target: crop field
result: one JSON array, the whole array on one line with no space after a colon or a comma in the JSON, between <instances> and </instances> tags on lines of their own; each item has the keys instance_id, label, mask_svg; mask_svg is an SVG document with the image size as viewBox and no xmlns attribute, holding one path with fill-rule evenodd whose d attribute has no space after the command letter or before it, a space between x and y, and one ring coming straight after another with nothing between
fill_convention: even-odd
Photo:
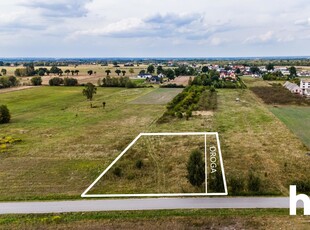
<instances>
[{"instance_id":1,"label":"crop field","mask_svg":"<svg viewBox=\"0 0 310 230\"><path fill-rule=\"evenodd\" d=\"M247 89L224 89L218 90L218 108L213 112L213 116L205 115L193 116L189 120L174 118L164 124L159 124L155 121L166 111L165 104L156 104L153 99L148 99L147 95L150 93L167 95L165 90L171 90L170 94L176 94L175 89L140 88L136 89L112 88L98 88L97 92L92 103L93 109L82 93L82 87L36 87L30 89L0 94L0 104L6 104L10 110L12 115L11 123L0 126L0 136L19 138L22 142L10 145L5 152L0 154L0 200L13 200L78 198L81 194L140 132L219 132L226 175L229 189L232 185L232 178L244 182L244 187L237 193L246 195L254 193L247 186L250 171L260 178L259 194L269 194L288 195L288 188L292 180L303 180L310 173L309 164L310 158L306 155L307 149L300 140L275 116L268 109L254 93ZM146 100L145 104L132 103L141 99ZM106 108L102 109L102 102L106 102ZM170 167L175 168L178 163L174 162ZM167 149L174 147L168 143ZM236 102L237 96L241 101Z\"/></svg>"},{"instance_id":2,"label":"crop field","mask_svg":"<svg viewBox=\"0 0 310 230\"><path fill-rule=\"evenodd\" d=\"M277 116L286 126L302 140L309 149L310 151L310 107L298 107L286 106L284 107L271 107L269 108L271 112Z\"/></svg>"}]
</instances>

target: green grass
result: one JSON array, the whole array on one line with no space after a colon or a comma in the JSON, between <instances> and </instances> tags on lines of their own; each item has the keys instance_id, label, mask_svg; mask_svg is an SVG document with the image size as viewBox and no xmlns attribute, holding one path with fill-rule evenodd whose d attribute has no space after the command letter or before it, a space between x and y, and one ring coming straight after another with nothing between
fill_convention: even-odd
<instances>
[{"instance_id":1,"label":"green grass","mask_svg":"<svg viewBox=\"0 0 310 230\"><path fill-rule=\"evenodd\" d=\"M82 87L39 87L26 90L0 94L0 103L7 105L11 112L13 118L9 124L1 125L0 136L9 136L22 139L21 143L16 144L0 156L0 184L0 200L48 199L71 198L77 198L110 163L139 133L150 131L150 126L164 111L165 105L141 105L131 104L132 101L153 91L153 88L126 89L122 88L99 88L92 102L94 108L90 108L90 103L82 94ZM102 101L106 101L106 108L102 108Z\"/></svg>"},{"instance_id":2,"label":"green grass","mask_svg":"<svg viewBox=\"0 0 310 230\"><path fill-rule=\"evenodd\" d=\"M172 228L183 229L199 229L204 228L221 229L226 228L231 229L278 229L279 225L284 229L307 229L308 225L309 217L305 216L301 216L301 210L298 210L298 216L289 216L287 209L203 209L197 210L165 210L143 211L125 211L77 213L53 214L12 215L4 215L0 216L0 228L9 229L26 229L30 228L41 229L90 229L103 229L101 228L118 229L122 228L131 229L162 229Z\"/></svg>"},{"instance_id":3,"label":"green grass","mask_svg":"<svg viewBox=\"0 0 310 230\"><path fill-rule=\"evenodd\" d=\"M95 108L90 108L90 103L82 95L82 87L39 87L26 90L0 94L0 104L6 104L10 109L12 116L11 124L1 125L0 136L9 136L22 139L22 143L17 143L10 147L8 151L0 154L0 200L69 199L76 199L140 132L195 132L214 131L219 132L225 168L229 188L231 178L238 175L246 184L249 170L253 170L262 180L262 187L258 194L274 194L288 195L288 189L291 182L303 178L310 173L308 161L309 157L305 154L307 150L300 140L279 120L266 107L249 89L243 90L224 89L218 90L218 107L213 115L191 117L188 121L184 119L173 119L169 122L161 124L154 122L162 115L166 108L164 102L157 104L157 100L161 101L176 94L178 89L166 89L144 88L131 89L117 88L99 88L92 103ZM106 108L102 108L102 101L106 101ZM245 190L243 194L252 195ZM240 98L240 102L236 102L236 97ZM178 148L170 147L177 152Z\"/></svg>"},{"instance_id":4,"label":"green grass","mask_svg":"<svg viewBox=\"0 0 310 230\"><path fill-rule=\"evenodd\" d=\"M310 173L309 164L309 157L304 154L308 151L301 141L293 134L287 128L283 123L274 116L255 94L248 90L218 90L218 111L214 114L213 123L214 131L218 131L220 136L225 168L229 188L231 178L237 177L244 181L245 187L244 191L239 195L252 193L245 192L250 170L261 179L261 189L257 194L281 194L288 195L288 189L293 180L298 180L305 177ZM240 102L236 102L235 98L240 98Z\"/></svg>"},{"instance_id":5,"label":"green grass","mask_svg":"<svg viewBox=\"0 0 310 230\"><path fill-rule=\"evenodd\" d=\"M310 150L310 107L269 107L270 111L278 117L285 125L303 141L308 147Z\"/></svg>"}]
</instances>

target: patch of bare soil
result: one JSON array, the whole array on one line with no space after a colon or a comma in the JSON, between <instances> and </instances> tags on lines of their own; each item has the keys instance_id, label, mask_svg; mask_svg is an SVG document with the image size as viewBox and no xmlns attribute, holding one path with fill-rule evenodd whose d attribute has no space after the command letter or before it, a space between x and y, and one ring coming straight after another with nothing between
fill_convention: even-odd
<instances>
[{"instance_id":1,"label":"patch of bare soil","mask_svg":"<svg viewBox=\"0 0 310 230\"><path fill-rule=\"evenodd\" d=\"M180 76L178 77L177 77L173 80L168 83L173 84L174 84L186 86L188 85L188 82L190 78L190 76Z\"/></svg>"},{"instance_id":2,"label":"patch of bare soil","mask_svg":"<svg viewBox=\"0 0 310 230\"><path fill-rule=\"evenodd\" d=\"M214 112L212 111L193 111L192 114L194 116L201 116L199 115L204 116L213 116Z\"/></svg>"}]
</instances>

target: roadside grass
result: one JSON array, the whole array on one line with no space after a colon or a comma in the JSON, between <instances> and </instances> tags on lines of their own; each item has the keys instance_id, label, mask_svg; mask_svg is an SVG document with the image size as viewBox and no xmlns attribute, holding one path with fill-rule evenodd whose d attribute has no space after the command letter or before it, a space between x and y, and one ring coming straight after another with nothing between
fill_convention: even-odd
<instances>
[{"instance_id":1,"label":"roadside grass","mask_svg":"<svg viewBox=\"0 0 310 230\"><path fill-rule=\"evenodd\" d=\"M199 209L197 210L163 210L141 211L124 211L102 212L70 213L56 214L40 214L18 215L0 215L0 228L11 229L28 229L26 228L45 229L101 229L105 228L112 229L119 229L123 228L130 229L165 229L169 228L176 229L240 229L279 229L279 225L283 229L307 229L309 226L309 216L301 216L302 210L297 210L298 216L289 216L288 209Z\"/></svg>"},{"instance_id":2,"label":"roadside grass","mask_svg":"<svg viewBox=\"0 0 310 230\"><path fill-rule=\"evenodd\" d=\"M310 150L310 107L300 107L286 106L282 106L280 107L269 107L269 110L276 116L294 133L305 143Z\"/></svg>"}]
</instances>

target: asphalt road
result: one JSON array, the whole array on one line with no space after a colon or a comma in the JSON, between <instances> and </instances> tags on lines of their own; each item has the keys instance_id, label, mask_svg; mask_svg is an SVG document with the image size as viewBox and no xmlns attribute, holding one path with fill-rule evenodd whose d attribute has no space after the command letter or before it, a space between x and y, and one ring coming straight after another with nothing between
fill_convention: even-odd
<instances>
[{"instance_id":1,"label":"asphalt road","mask_svg":"<svg viewBox=\"0 0 310 230\"><path fill-rule=\"evenodd\" d=\"M258 198L254 197L246 198L240 198L159 198L137 199L98 200L89 200L67 201L19 202L4 202L0 203L0 214L14 214L37 213L52 213L75 212L106 211L129 210L149 210L172 209L207 209L230 208L285 208L289 209L289 197L275 198ZM301 207L300 201L297 206Z\"/></svg>"}]
</instances>

